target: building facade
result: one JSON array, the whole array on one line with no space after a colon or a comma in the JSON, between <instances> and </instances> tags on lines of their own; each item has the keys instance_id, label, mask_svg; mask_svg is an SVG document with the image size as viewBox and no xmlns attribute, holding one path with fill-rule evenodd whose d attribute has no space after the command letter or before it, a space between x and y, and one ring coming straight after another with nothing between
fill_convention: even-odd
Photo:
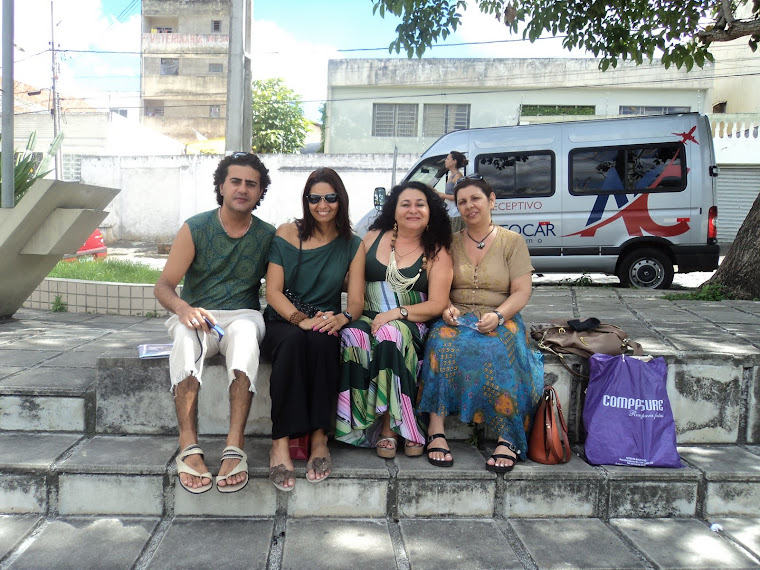
<instances>
[{"instance_id":1,"label":"building facade","mask_svg":"<svg viewBox=\"0 0 760 570\"><path fill-rule=\"evenodd\" d=\"M143 124L157 131L185 143L225 136L230 14L229 0L142 0L141 93Z\"/></svg>"},{"instance_id":2,"label":"building facade","mask_svg":"<svg viewBox=\"0 0 760 570\"><path fill-rule=\"evenodd\" d=\"M712 109L713 67L691 70L664 69L658 62L638 66L624 62L605 72L598 70L598 62L592 59L430 59L414 60L400 59L356 59L330 60L328 67L328 95L325 146L325 153L388 152L398 151L420 154L442 135L453 130L555 120L557 115L575 118L693 111L708 112Z\"/></svg>"}]
</instances>

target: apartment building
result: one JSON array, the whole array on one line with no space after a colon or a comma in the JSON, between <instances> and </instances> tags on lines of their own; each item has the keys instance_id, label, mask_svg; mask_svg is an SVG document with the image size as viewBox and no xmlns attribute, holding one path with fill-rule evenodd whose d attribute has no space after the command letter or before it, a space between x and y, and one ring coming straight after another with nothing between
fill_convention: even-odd
<instances>
[{"instance_id":1,"label":"apartment building","mask_svg":"<svg viewBox=\"0 0 760 570\"><path fill-rule=\"evenodd\" d=\"M143 124L166 135L185 143L225 136L228 61L230 30L230 0L142 0L141 95Z\"/></svg>"}]
</instances>

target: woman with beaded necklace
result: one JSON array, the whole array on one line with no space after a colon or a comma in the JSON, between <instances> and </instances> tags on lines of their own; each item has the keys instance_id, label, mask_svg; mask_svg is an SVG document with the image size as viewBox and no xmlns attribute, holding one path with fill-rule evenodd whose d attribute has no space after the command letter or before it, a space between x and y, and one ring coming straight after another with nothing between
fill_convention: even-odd
<instances>
[{"instance_id":1,"label":"woman with beaded necklace","mask_svg":"<svg viewBox=\"0 0 760 570\"><path fill-rule=\"evenodd\" d=\"M485 423L498 437L497 445L485 466L487 470L499 473L510 472L519 457L524 458L527 451L526 433L543 390L543 357L528 346L526 329L519 312L528 304L532 289L532 267L527 245L521 235L493 224L491 214L495 201L495 193L487 182L476 174L461 179L455 188L455 199L466 228L454 235L451 251L455 270L450 295L451 303L431 330L426 343L420 390L419 412L429 412L428 461L435 466L450 467L454 461L445 437L443 416L457 413L463 423Z\"/></svg>"},{"instance_id":2,"label":"woman with beaded necklace","mask_svg":"<svg viewBox=\"0 0 760 570\"><path fill-rule=\"evenodd\" d=\"M363 447L375 447L380 458L395 457L399 434L406 440L404 451L408 456L420 456L423 451L424 439L413 409L417 394L417 375L428 321L439 316L447 305L453 270L449 251L451 232L444 204L431 188L419 182L409 182L393 188L380 214L370 227L363 241L367 250L365 270L365 302L363 314L359 320L341 330L341 370L335 435L337 440Z\"/></svg>"}]
</instances>

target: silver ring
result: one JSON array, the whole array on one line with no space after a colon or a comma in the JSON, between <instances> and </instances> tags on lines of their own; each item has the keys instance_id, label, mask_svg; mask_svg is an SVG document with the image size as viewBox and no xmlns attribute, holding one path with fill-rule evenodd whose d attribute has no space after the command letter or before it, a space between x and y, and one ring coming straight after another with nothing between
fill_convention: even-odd
<instances>
[{"instance_id":1,"label":"silver ring","mask_svg":"<svg viewBox=\"0 0 760 570\"><path fill-rule=\"evenodd\" d=\"M191 321L191 324L195 325L199 324L199 321L195 318L194 317Z\"/></svg>"},{"instance_id":2,"label":"silver ring","mask_svg":"<svg viewBox=\"0 0 760 570\"><path fill-rule=\"evenodd\" d=\"M325 315L322 316L323 320L327 320L329 318Z\"/></svg>"}]
</instances>

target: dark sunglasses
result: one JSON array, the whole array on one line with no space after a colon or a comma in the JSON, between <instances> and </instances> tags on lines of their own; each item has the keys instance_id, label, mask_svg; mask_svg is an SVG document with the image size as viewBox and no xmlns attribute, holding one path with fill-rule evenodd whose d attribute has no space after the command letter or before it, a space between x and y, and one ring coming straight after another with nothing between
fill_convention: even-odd
<instances>
[{"instance_id":1,"label":"dark sunglasses","mask_svg":"<svg viewBox=\"0 0 760 570\"><path fill-rule=\"evenodd\" d=\"M463 177L458 180L455 186L459 186L461 185L466 181L470 181L474 180L477 181L481 181L485 179L478 173L474 173Z\"/></svg>"},{"instance_id":2,"label":"dark sunglasses","mask_svg":"<svg viewBox=\"0 0 760 570\"><path fill-rule=\"evenodd\" d=\"M307 194L306 198L310 204L315 205L319 203L323 198L328 204L333 204L337 202L339 198L338 193L329 193L324 195L314 194Z\"/></svg>"},{"instance_id":3,"label":"dark sunglasses","mask_svg":"<svg viewBox=\"0 0 760 570\"><path fill-rule=\"evenodd\" d=\"M252 153L245 152L239 151L241 152L235 152L230 155L231 158L234 159L244 158L250 155Z\"/></svg>"}]
</instances>

